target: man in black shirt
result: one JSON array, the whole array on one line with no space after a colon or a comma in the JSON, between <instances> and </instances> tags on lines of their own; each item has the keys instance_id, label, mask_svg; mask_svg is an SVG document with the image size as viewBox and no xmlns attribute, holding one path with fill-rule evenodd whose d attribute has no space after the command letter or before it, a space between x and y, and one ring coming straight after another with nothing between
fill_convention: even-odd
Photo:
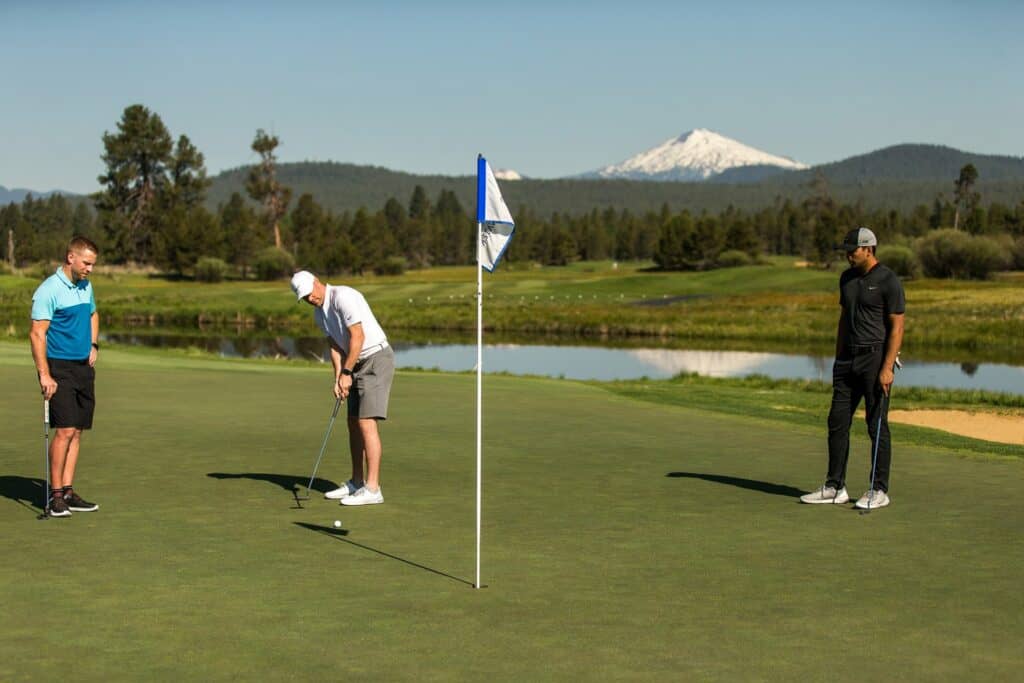
<instances>
[{"instance_id":1,"label":"man in black shirt","mask_svg":"<svg viewBox=\"0 0 1024 683\"><path fill-rule=\"evenodd\" d=\"M888 397L894 378L894 368L903 338L905 303L904 291L897 274L877 261L875 254L877 240L873 232L866 228L858 228L847 233L841 246L851 267L842 274L840 281L840 298L841 314L838 325L835 362L833 369L833 395L828 421L828 472L824 485L818 490L800 497L802 502L841 504L849 501L845 480L849 449L849 433L853 416L863 396L865 401L866 419L876 458L869 490L855 504L862 509L884 507L891 503L887 494L891 454L890 434L887 421Z\"/></svg>"}]
</instances>

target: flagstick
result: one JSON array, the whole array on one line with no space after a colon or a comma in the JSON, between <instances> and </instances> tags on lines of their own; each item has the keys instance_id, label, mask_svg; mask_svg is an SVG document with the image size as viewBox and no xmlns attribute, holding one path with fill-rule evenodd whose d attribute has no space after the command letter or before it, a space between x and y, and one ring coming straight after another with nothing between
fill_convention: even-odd
<instances>
[{"instance_id":1,"label":"flagstick","mask_svg":"<svg viewBox=\"0 0 1024 683\"><path fill-rule=\"evenodd\" d=\"M478 247L477 282L477 377L476 387L477 391L476 412L476 453L477 465L476 488L476 573L475 588L480 589L481 522L482 458L482 340L483 336L482 319L483 298L482 293L482 264ZM478 223L478 246L482 233L482 223Z\"/></svg>"}]
</instances>

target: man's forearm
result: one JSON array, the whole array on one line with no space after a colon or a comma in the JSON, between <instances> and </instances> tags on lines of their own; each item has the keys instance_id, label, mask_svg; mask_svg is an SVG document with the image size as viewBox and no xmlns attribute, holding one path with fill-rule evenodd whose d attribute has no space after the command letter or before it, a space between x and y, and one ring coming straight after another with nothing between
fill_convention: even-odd
<instances>
[{"instance_id":1,"label":"man's forearm","mask_svg":"<svg viewBox=\"0 0 1024 683\"><path fill-rule=\"evenodd\" d=\"M357 340L355 339L350 339L349 351L346 357L345 365L349 370L353 370L359 358L359 355L362 349L363 343L362 339Z\"/></svg>"},{"instance_id":2,"label":"man's forearm","mask_svg":"<svg viewBox=\"0 0 1024 683\"><path fill-rule=\"evenodd\" d=\"M98 313L94 312L91 317L91 344L99 344L99 318Z\"/></svg>"},{"instance_id":3,"label":"man's forearm","mask_svg":"<svg viewBox=\"0 0 1024 683\"><path fill-rule=\"evenodd\" d=\"M901 347L904 333L904 320L901 316L892 321L890 332L887 340L886 351L884 362L884 367L891 369L894 365Z\"/></svg>"},{"instance_id":4,"label":"man's forearm","mask_svg":"<svg viewBox=\"0 0 1024 683\"><path fill-rule=\"evenodd\" d=\"M349 370L353 370L358 361L365 342L365 335L361 324L356 324L349 328L349 347L345 365Z\"/></svg>"},{"instance_id":5,"label":"man's forearm","mask_svg":"<svg viewBox=\"0 0 1024 683\"><path fill-rule=\"evenodd\" d=\"M334 371L335 381L341 375L342 363L342 354L339 347L331 339L330 348L330 353L332 364Z\"/></svg>"},{"instance_id":6,"label":"man's forearm","mask_svg":"<svg viewBox=\"0 0 1024 683\"><path fill-rule=\"evenodd\" d=\"M30 341L33 359L40 377L44 377L49 376L50 371L46 355L46 345L45 332L42 336L34 331L30 333Z\"/></svg>"},{"instance_id":7,"label":"man's forearm","mask_svg":"<svg viewBox=\"0 0 1024 683\"><path fill-rule=\"evenodd\" d=\"M840 358L843 354L845 350L845 340L847 336L848 328L848 324L846 318L845 309L842 309L837 327L837 332L835 350L835 357Z\"/></svg>"}]
</instances>

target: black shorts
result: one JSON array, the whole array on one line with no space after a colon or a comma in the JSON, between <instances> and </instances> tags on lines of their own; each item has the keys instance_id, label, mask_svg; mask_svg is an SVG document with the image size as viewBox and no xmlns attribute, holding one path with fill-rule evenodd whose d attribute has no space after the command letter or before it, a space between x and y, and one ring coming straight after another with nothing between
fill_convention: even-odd
<instances>
[{"instance_id":1,"label":"black shorts","mask_svg":"<svg viewBox=\"0 0 1024 683\"><path fill-rule=\"evenodd\" d=\"M95 368L89 365L87 360L79 361L72 361L56 359L48 359L51 377L58 383L57 391L50 400L50 426L56 428L66 428L91 429L92 425L95 405Z\"/></svg>"}]
</instances>

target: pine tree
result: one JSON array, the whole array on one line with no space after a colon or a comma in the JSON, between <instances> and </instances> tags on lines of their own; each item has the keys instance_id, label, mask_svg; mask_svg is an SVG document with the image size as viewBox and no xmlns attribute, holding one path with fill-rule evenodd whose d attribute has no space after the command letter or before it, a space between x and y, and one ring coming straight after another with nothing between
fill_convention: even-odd
<instances>
[{"instance_id":1,"label":"pine tree","mask_svg":"<svg viewBox=\"0 0 1024 683\"><path fill-rule=\"evenodd\" d=\"M92 196L99 215L99 219L107 238L107 255L113 261L131 260L145 262L149 258L159 210L159 199L169 183L168 171L173 144L170 134L160 117L142 105L137 104L126 107L117 126L117 134L105 132L103 136L104 152L101 157L106 167L106 173L97 178L105 189Z\"/></svg>"},{"instance_id":2,"label":"pine tree","mask_svg":"<svg viewBox=\"0 0 1024 683\"><path fill-rule=\"evenodd\" d=\"M259 221L254 211L246 204L244 198L236 191L220 210L219 222L224 233L226 255L228 262L240 267L243 279L248 276L248 267L252 264L259 249L264 246L259 227Z\"/></svg>"},{"instance_id":3,"label":"pine tree","mask_svg":"<svg viewBox=\"0 0 1024 683\"><path fill-rule=\"evenodd\" d=\"M291 189L281 184L277 179L277 161L274 151L281 142L276 136L267 135L263 129L259 129L250 148L261 156L259 163L250 170L246 186L249 196L264 206L264 219L268 232L273 235L274 245L278 250L282 248L280 220L286 213L291 197Z\"/></svg>"},{"instance_id":4,"label":"pine tree","mask_svg":"<svg viewBox=\"0 0 1024 683\"><path fill-rule=\"evenodd\" d=\"M189 260L187 247L173 244L191 230L191 226L205 222L206 216L191 214L201 210L210 182L207 177L203 156L185 135L180 136L175 146L168 130L158 115L141 105L131 105L124 110L117 134L105 133L103 139L105 152L102 157L108 171L98 179L106 188L92 197L98 212L97 219L106 238L105 255L113 262L129 260L144 263L153 260L179 272Z\"/></svg>"},{"instance_id":5,"label":"pine tree","mask_svg":"<svg viewBox=\"0 0 1024 683\"><path fill-rule=\"evenodd\" d=\"M958 179L955 183L955 190L954 194L955 200L954 230L959 229L961 209L967 214L972 214L980 201L980 195L972 190L978 178L978 172L973 164L967 164L961 168Z\"/></svg>"},{"instance_id":6,"label":"pine tree","mask_svg":"<svg viewBox=\"0 0 1024 683\"><path fill-rule=\"evenodd\" d=\"M297 262L315 270L322 270L326 260L324 250L326 243L330 222L322 207L316 203L311 194L306 193L300 197L296 206L291 213L290 220L292 235L296 245L295 254Z\"/></svg>"}]
</instances>

